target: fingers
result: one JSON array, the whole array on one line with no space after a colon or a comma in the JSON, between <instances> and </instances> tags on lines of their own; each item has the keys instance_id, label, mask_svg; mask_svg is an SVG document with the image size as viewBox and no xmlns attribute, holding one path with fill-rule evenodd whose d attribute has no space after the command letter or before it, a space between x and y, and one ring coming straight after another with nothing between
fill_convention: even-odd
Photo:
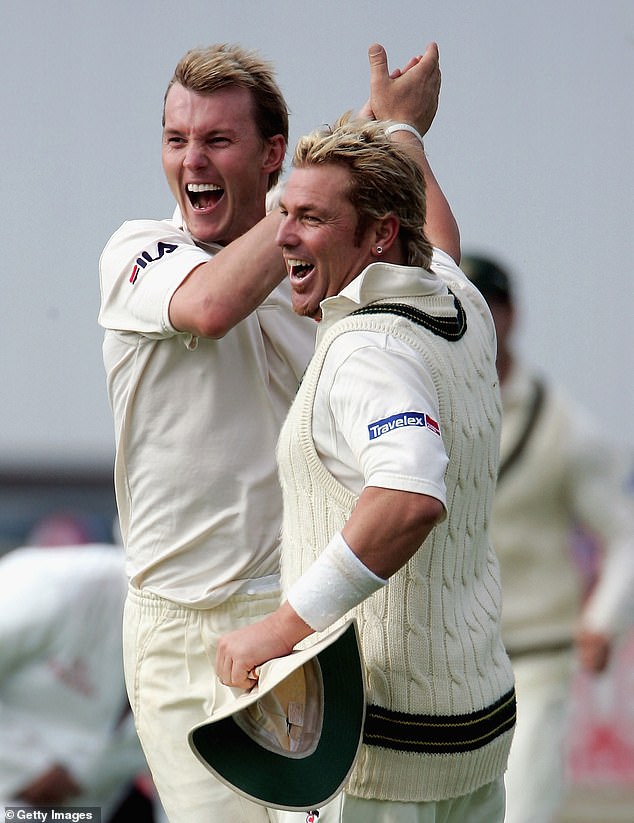
<instances>
[{"instance_id":1,"label":"fingers","mask_svg":"<svg viewBox=\"0 0 634 823\"><path fill-rule=\"evenodd\" d=\"M404 67L404 69L396 68L391 71L389 75L390 79L396 79L404 74L420 62L422 55L419 55L412 57Z\"/></svg>"},{"instance_id":2,"label":"fingers","mask_svg":"<svg viewBox=\"0 0 634 823\"><path fill-rule=\"evenodd\" d=\"M221 683L226 686L245 688L249 689L253 686L253 682L249 677L249 672L254 670L253 666L246 663L239 654L232 653L230 644L226 636L219 641L216 657L216 673Z\"/></svg>"},{"instance_id":3,"label":"fingers","mask_svg":"<svg viewBox=\"0 0 634 823\"><path fill-rule=\"evenodd\" d=\"M219 638L216 649L216 674L222 685L251 690L259 678L259 664L275 655L262 646L260 623L235 630Z\"/></svg>"},{"instance_id":4,"label":"fingers","mask_svg":"<svg viewBox=\"0 0 634 823\"><path fill-rule=\"evenodd\" d=\"M370 66L371 78L374 76L382 76L387 75L387 55L383 46L377 43L370 45L368 52L368 57Z\"/></svg>"},{"instance_id":5,"label":"fingers","mask_svg":"<svg viewBox=\"0 0 634 823\"><path fill-rule=\"evenodd\" d=\"M388 69L388 58L385 48L379 43L372 44L367 51L370 69L370 110L377 119L394 120L411 123L423 134L427 132L435 116L438 104L441 83L438 46L433 42L426 47L425 51L410 58L403 68L396 68L390 73Z\"/></svg>"},{"instance_id":6,"label":"fingers","mask_svg":"<svg viewBox=\"0 0 634 823\"><path fill-rule=\"evenodd\" d=\"M427 47L424 53L411 57L403 69L397 68L388 74L388 58L385 49L381 44L375 43L370 46L368 50L368 56L370 68L371 81L389 77L393 79L404 74L422 61L439 64L439 52L437 43L431 42Z\"/></svg>"},{"instance_id":7,"label":"fingers","mask_svg":"<svg viewBox=\"0 0 634 823\"><path fill-rule=\"evenodd\" d=\"M401 73L405 73L419 63L422 58L422 55L418 55L411 58L401 72Z\"/></svg>"},{"instance_id":8,"label":"fingers","mask_svg":"<svg viewBox=\"0 0 634 823\"><path fill-rule=\"evenodd\" d=\"M217 668L217 676L221 683L225 686L250 690L255 686L259 678L259 670L255 667L247 668L243 663L235 661L228 662Z\"/></svg>"},{"instance_id":9,"label":"fingers","mask_svg":"<svg viewBox=\"0 0 634 823\"><path fill-rule=\"evenodd\" d=\"M430 60L436 63L439 63L439 49L437 43L431 42L427 47L424 53L420 59Z\"/></svg>"}]
</instances>

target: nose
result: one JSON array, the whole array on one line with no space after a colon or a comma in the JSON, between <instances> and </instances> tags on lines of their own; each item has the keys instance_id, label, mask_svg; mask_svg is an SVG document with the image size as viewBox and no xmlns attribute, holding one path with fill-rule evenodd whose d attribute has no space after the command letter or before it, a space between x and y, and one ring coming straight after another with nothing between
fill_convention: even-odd
<instances>
[{"instance_id":1,"label":"nose","mask_svg":"<svg viewBox=\"0 0 634 823\"><path fill-rule=\"evenodd\" d=\"M276 237L276 244L279 246L291 247L297 245L299 241L293 225L292 219L287 213L283 218L278 229Z\"/></svg>"},{"instance_id":2,"label":"nose","mask_svg":"<svg viewBox=\"0 0 634 823\"><path fill-rule=\"evenodd\" d=\"M207 164L207 158L203 150L196 146L192 145L187 147L183 163L186 168L193 169L199 169L203 167Z\"/></svg>"}]
</instances>

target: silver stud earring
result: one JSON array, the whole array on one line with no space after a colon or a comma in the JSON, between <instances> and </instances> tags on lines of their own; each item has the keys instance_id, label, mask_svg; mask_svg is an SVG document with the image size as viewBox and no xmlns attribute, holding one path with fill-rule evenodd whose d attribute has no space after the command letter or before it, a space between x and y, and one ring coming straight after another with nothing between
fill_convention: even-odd
<instances>
[{"instance_id":1,"label":"silver stud earring","mask_svg":"<svg viewBox=\"0 0 634 823\"><path fill-rule=\"evenodd\" d=\"M377 245L376 248L376 253L377 255L381 255L383 250L382 247Z\"/></svg>"}]
</instances>

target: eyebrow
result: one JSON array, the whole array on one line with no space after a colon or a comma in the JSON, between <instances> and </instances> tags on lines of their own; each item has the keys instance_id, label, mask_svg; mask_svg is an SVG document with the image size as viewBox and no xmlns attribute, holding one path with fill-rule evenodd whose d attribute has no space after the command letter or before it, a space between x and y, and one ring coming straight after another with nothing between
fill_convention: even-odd
<instances>
[{"instance_id":1,"label":"eyebrow","mask_svg":"<svg viewBox=\"0 0 634 823\"><path fill-rule=\"evenodd\" d=\"M296 207L297 214L303 214L312 211L322 213L324 208L317 205L310 203ZM279 206L287 211L288 211L284 200L280 198Z\"/></svg>"},{"instance_id":2,"label":"eyebrow","mask_svg":"<svg viewBox=\"0 0 634 823\"><path fill-rule=\"evenodd\" d=\"M194 135L198 137L200 136L205 139L211 137L220 136L233 137L236 133L234 128L228 126L224 127L216 128ZM185 125L183 126L174 125L170 126L163 126L163 134L175 134L180 135L189 133L189 128Z\"/></svg>"}]
</instances>

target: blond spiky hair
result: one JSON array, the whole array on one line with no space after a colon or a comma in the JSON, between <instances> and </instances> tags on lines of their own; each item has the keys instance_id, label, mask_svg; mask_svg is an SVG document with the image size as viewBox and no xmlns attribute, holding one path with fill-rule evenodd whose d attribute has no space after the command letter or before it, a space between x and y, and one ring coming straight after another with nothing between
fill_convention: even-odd
<instances>
[{"instance_id":1,"label":"blond spiky hair","mask_svg":"<svg viewBox=\"0 0 634 823\"><path fill-rule=\"evenodd\" d=\"M293 166L297 168L332 163L344 166L350 173L351 181L348 195L359 216L358 232L362 232L368 220L381 219L393 212L400 220L399 235L408 264L430 268L432 248L424 233L426 210L425 180L421 169L399 145L391 141L385 133L388 122L355 119L348 113L341 116L332 127L317 130L299 139L294 153Z\"/></svg>"},{"instance_id":2,"label":"blond spiky hair","mask_svg":"<svg viewBox=\"0 0 634 823\"><path fill-rule=\"evenodd\" d=\"M165 92L163 106L163 125L165 125L165 101L172 86L176 83L191 91L201 94L210 94L223 88L234 86L248 89L252 95L256 127L262 139L266 140L276 135L282 135L286 144L288 140L288 109L281 91L275 79L272 65L254 52L237 45L225 44L216 44L207 47L191 49L180 60ZM269 175L269 187L273 187L279 179L281 169Z\"/></svg>"}]
</instances>

